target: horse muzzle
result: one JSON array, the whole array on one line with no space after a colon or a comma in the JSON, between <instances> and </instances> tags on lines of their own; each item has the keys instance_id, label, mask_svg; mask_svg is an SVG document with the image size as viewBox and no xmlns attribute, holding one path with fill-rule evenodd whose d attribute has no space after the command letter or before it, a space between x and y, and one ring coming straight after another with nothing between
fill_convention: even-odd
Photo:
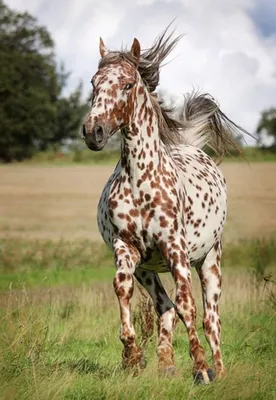
<instances>
[{"instance_id":1,"label":"horse muzzle","mask_svg":"<svg viewBox=\"0 0 276 400\"><path fill-rule=\"evenodd\" d=\"M91 132L88 131L85 124L83 126L82 134L83 132L83 137L85 141L88 148L94 151L101 151L105 146L108 140L109 136L109 130L104 128L102 125L98 124L93 127Z\"/></svg>"}]
</instances>

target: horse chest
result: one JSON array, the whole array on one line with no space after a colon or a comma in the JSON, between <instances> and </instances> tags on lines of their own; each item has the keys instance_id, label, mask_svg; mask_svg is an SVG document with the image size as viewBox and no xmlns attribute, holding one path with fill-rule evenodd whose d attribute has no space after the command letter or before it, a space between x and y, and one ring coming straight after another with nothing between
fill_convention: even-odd
<instances>
[{"instance_id":1,"label":"horse chest","mask_svg":"<svg viewBox=\"0 0 276 400\"><path fill-rule=\"evenodd\" d=\"M180 202L178 198L178 192L169 187L163 187L159 185L155 185L154 181L145 181L140 185L132 187L118 177L112 184L105 199L105 206L110 217L110 223L121 237L125 237L129 241L133 241L140 244L141 249L144 250L155 245L156 239L162 235L167 237L181 211L177 209L176 205L180 206Z\"/></svg>"}]
</instances>

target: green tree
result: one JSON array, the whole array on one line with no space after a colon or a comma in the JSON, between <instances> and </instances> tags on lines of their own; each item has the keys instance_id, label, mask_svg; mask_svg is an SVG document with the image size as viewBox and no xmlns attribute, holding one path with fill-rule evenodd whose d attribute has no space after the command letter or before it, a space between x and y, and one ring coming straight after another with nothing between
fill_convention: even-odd
<instances>
[{"instance_id":1,"label":"green tree","mask_svg":"<svg viewBox=\"0 0 276 400\"><path fill-rule=\"evenodd\" d=\"M88 110L88 104L82 102L81 95L82 97L82 85L81 84L67 97L61 97L57 104L57 109L55 126L53 132L50 142L56 144L62 144L65 139L75 139L79 134L79 129L82 119L84 115Z\"/></svg>"},{"instance_id":2,"label":"green tree","mask_svg":"<svg viewBox=\"0 0 276 400\"><path fill-rule=\"evenodd\" d=\"M257 133L260 139L261 139L262 132L264 132L269 136L273 138L273 146L276 146L276 108L271 108L262 112L260 120L257 127Z\"/></svg>"},{"instance_id":3,"label":"green tree","mask_svg":"<svg viewBox=\"0 0 276 400\"><path fill-rule=\"evenodd\" d=\"M63 68L58 69L55 60L53 40L45 27L38 25L36 19L27 13L18 13L10 9L0 0L0 112L1 128L0 141L0 159L4 161L21 160L30 156L39 149L46 149L49 145L63 140L66 136L72 137L77 134L78 126L82 119L85 107L81 102L81 87L79 86L68 98L62 97L62 90L65 86L68 75Z\"/></svg>"}]
</instances>

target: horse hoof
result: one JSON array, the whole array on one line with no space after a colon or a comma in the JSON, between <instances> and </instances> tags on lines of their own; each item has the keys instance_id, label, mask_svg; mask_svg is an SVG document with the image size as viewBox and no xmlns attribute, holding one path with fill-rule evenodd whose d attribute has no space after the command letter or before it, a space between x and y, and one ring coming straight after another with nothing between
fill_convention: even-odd
<instances>
[{"instance_id":1,"label":"horse hoof","mask_svg":"<svg viewBox=\"0 0 276 400\"><path fill-rule=\"evenodd\" d=\"M215 378L215 373L213 369L209 368L208 367L207 372L208 376L211 383Z\"/></svg>"},{"instance_id":2,"label":"horse hoof","mask_svg":"<svg viewBox=\"0 0 276 400\"><path fill-rule=\"evenodd\" d=\"M194 382L197 384L208 384L214 380L215 376L214 372L211 368L207 368L209 369L202 371L200 370L196 372L193 374Z\"/></svg>"}]
</instances>

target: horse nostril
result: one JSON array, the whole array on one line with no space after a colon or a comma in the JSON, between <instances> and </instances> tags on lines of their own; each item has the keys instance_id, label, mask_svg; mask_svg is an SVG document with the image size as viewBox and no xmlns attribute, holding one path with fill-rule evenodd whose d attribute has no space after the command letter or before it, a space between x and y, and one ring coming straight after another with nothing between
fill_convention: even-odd
<instances>
[{"instance_id":1,"label":"horse nostril","mask_svg":"<svg viewBox=\"0 0 276 400\"><path fill-rule=\"evenodd\" d=\"M94 131L95 133L95 139L97 143L101 143L103 140L104 134L103 129L99 124L97 127L96 126Z\"/></svg>"},{"instance_id":2,"label":"horse nostril","mask_svg":"<svg viewBox=\"0 0 276 400\"><path fill-rule=\"evenodd\" d=\"M84 124L83 123L82 130L83 136L85 139L86 135L86 128Z\"/></svg>"}]
</instances>

